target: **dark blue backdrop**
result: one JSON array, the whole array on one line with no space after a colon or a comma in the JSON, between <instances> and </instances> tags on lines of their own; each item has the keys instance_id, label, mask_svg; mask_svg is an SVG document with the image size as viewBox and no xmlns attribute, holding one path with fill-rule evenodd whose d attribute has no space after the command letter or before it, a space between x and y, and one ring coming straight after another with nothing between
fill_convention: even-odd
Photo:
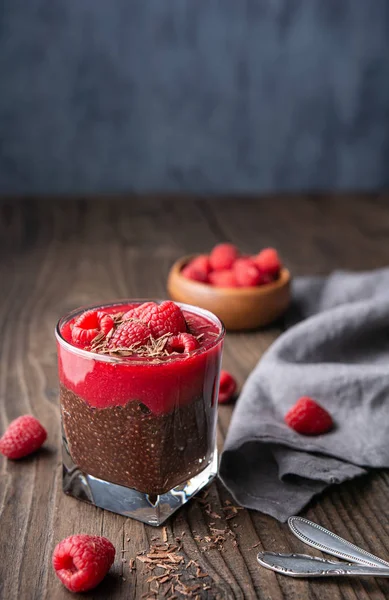
<instances>
[{"instance_id":1,"label":"dark blue backdrop","mask_svg":"<svg viewBox=\"0 0 389 600\"><path fill-rule=\"evenodd\" d=\"M388 0L4 0L0 1L0 193L73 193L115 191L176 190L222 192L343 188L364 189L386 187L389 181L389 5Z\"/></svg>"}]
</instances>

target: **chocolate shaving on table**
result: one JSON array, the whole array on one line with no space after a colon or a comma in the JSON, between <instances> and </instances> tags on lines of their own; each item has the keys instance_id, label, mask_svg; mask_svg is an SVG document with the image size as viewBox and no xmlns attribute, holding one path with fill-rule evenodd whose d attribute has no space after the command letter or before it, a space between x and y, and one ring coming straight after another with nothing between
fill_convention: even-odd
<instances>
[{"instance_id":1,"label":"chocolate shaving on table","mask_svg":"<svg viewBox=\"0 0 389 600\"><path fill-rule=\"evenodd\" d=\"M157 585L158 597L164 597L173 598L176 594L195 599L202 592L213 588L210 584L202 580L209 579L209 575L196 560L190 559L189 561L180 553L181 549L180 541L186 532L182 532L181 538L176 539L178 543L160 542L152 543L148 551L138 553L137 559L144 564L150 575L147 580L150 585L150 593L154 592ZM209 524L209 534L202 536L195 534L194 538L203 552L214 549L220 552L224 551L226 542L232 543L233 547L237 547L236 535L229 527L219 528ZM237 514L240 507L234 507L230 501L226 501L223 509L227 512L231 512L233 517ZM212 513L211 503L207 502L206 507L207 512ZM201 500L207 500L208 492L204 492ZM167 535L167 529L162 529L163 540Z\"/></svg>"},{"instance_id":2,"label":"chocolate shaving on table","mask_svg":"<svg viewBox=\"0 0 389 600\"><path fill-rule=\"evenodd\" d=\"M168 542L158 543L152 543L148 551L139 552L135 559L140 561L151 574L146 581L150 586L150 590L147 594L157 594L158 597L178 598L180 594L187 597L195 599L202 590L211 588L202 579L209 577L208 573L204 572L197 561L191 560L187 562L185 557L179 553L182 546ZM167 537L167 529L165 534L163 528L162 533L163 538ZM188 579L193 581L188 583ZM146 593L144 597L149 597Z\"/></svg>"}]
</instances>

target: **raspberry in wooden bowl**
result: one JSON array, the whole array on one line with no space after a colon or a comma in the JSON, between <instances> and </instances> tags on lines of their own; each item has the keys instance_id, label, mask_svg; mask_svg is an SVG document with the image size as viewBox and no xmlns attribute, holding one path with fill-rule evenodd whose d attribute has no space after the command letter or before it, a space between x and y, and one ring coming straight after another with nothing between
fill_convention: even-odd
<instances>
[{"instance_id":1,"label":"raspberry in wooden bowl","mask_svg":"<svg viewBox=\"0 0 389 600\"><path fill-rule=\"evenodd\" d=\"M215 441L217 398L224 328L219 319L208 311L170 301L155 302L128 301L75 310L59 321L56 331L59 367L61 416L63 431L63 486L65 492L103 508L158 526L214 477L217 470Z\"/></svg>"},{"instance_id":2,"label":"raspberry in wooden bowl","mask_svg":"<svg viewBox=\"0 0 389 600\"><path fill-rule=\"evenodd\" d=\"M207 255L190 255L177 260L171 268L168 278L167 286L170 297L175 301L188 303L211 311L221 319L228 330L251 330L268 325L284 314L290 303L290 288L291 274L281 263L275 250L268 248L253 257L241 256L238 251L234 252L226 247L223 255L222 248L212 262L212 251L207 260ZM227 243L216 247L225 246L233 246Z\"/></svg>"}]
</instances>

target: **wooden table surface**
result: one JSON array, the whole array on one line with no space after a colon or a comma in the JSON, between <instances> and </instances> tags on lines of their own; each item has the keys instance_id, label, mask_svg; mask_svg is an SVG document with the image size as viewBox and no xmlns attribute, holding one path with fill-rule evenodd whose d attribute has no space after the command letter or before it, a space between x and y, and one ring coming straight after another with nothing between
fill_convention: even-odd
<instances>
[{"instance_id":1,"label":"wooden table surface","mask_svg":"<svg viewBox=\"0 0 389 600\"><path fill-rule=\"evenodd\" d=\"M58 318L78 305L126 297L164 297L167 272L172 262L183 253L203 251L222 240L231 240L249 253L271 244L277 247L294 275L329 272L334 268L369 269L389 264L389 200L384 197L293 197L289 198L205 200L160 198L85 200L8 200L0 203L0 326L0 432L14 418L26 412L35 414L49 430L47 447L30 458L16 462L1 459L0 490L0 598L4 600L60 600L71 597L52 572L51 555L56 542L73 533L105 534L114 544L118 553L110 576L94 591L83 597L110 600L172 597L189 598L180 590L162 595L168 588L162 585L157 595L152 593L156 585L146 564L136 560L136 571L129 570L129 559L149 547L156 535L162 538L165 532L96 508L64 495L61 488L61 470L57 369L53 329ZM178 536L182 541L181 579L186 586L201 587L191 597L206 598L315 599L384 599L389 597L389 581L382 579L304 581L278 576L256 565L256 552L261 549L302 552L308 550L289 533L287 526L254 511L240 510L233 519L218 518L216 527L230 531L218 548L203 549L215 518L208 513L227 514L222 508L231 499L219 481L211 485L206 503L194 499L169 520L165 531L171 543ZM389 559L389 476L381 470L360 479L332 488L311 503L304 515L383 557ZM242 384L264 351L280 332L279 325L256 333L227 334L223 364ZM233 406L219 408L218 433L220 448L226 434ZM186 567L192 558L208 576L197 579L195 566Z\"/></svg>"}]
</instances>

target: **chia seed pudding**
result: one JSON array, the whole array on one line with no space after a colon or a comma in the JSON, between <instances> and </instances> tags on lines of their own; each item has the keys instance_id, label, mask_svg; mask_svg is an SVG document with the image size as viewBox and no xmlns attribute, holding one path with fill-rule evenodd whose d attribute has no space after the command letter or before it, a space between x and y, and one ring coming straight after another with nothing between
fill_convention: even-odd
<instances>
[{"instance_id":1,"label":"chia seed pudding","mask_svg":"<svg viewBox=\"0 0 389 600\"><path fill-rule=\"evenodd\" d=\"M57 328L61 415L66 440L72 460L83 472L103 480L131 488L150 495L160 495L185 482L205 469L212 459L215 443L217 395L224 330L219 320L207 311L183 305L178 309L183 317L181 322L174 303L146 303L151 307L142 313L143 303L122 303L76 311L61 320ZM144 342L144 324L151 330ZM79 327L87 322L86 333ZM98 311L98 322L93 320Z\"/></svg>"}]
</instances>

